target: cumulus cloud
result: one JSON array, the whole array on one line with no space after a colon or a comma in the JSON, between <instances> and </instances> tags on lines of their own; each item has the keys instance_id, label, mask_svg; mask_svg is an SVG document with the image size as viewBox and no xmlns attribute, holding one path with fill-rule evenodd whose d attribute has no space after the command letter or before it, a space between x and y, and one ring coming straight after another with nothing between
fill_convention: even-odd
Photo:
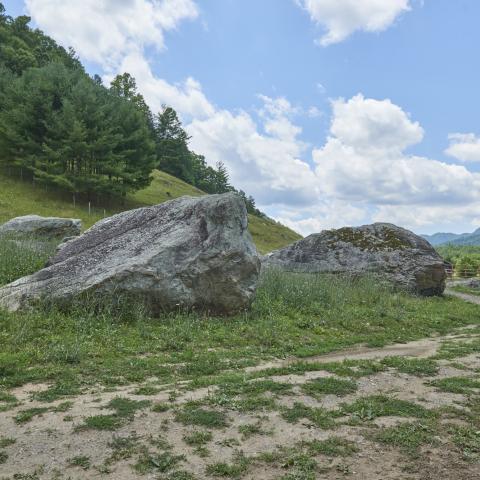
<instances>
[{"instance_id":1,"label":"cumulus cloud","mask_svg":"<svg viewBox=\"0 0 480 480\"><path fill-rule=\"evenodd\" d=\"M480 138L472 133L465 134L459 133L449 134L450 145L445 151L446 154L463 162L480 162Z\"/></svg>"},{"instance_id":2,"label":"cumulus cloud","mask_svg":"<svg viewBox=\"0 0 480 480\"><path fill-rule=\"evenodd\" d=\"M335 199L320 197L311 205L304 208L283 208L277 213L276 217L280 222L305 236L313 232L319 232L325 229L338 228L348 225L357 225L361 223L365 223L369 221L369 213L366 207Z\"/></svg>"},{"instance_id":3,"label":"cumulus cloud","mask_svg":"<svg viewBox=\"0 0 480 480\"><path fill-rule=\"evenodd\" d=\"M203 92L200 83L191 77L183 81L176 84L172 84L159 77L154 75L149 64L142 54L138 53L132 53L124 58L118 69L121 72L128 72L135 77L140 91L144 96L151 109L155 112L159 112L163 104L173 106L179 113L183 119L200 118L200 119L212 116L215 111L215 107L207 98Z\"/></svg>"},{"instance_id":4,"label":"cumulus cloud","mask_svg":"<svg viewBox=\"0 0 480 480\"><path fill-rule=\"evenodd\" d=\"M145 48L151 46L158 50L165 49L164 33L177 27L184 20L197 18L198 8L193 0L81 0L26 0L27 10L34 20L45 32L53 37L64 46L72 46L82 59L98 64L104 72L104 79L107 84L118 73L128 72L136 78L139 89L154 112L160 111L162 104L174 105L183 118L203 118L211 115L216 111L202 91L201 85L192 76L180 82L172 84L154 74L144 54Z\"/></svg>"},{"instance_id":5,"label":"cumulus cloud","mask_svg":"<svg viewBox=\"0 0 480 480\"><path fill-rule=\"evenodd\" d=\"M107 71L115 71L125 56L140 51L148 45L160 50L165 47L164 32L176 28L182 20L197 18L198 10L193 0L26 0L27 11L38 25L48 34L64 45L74 47L82 59L97 63Z\"/></svg>"},{"instance_id":6,"label":"cumulus cloud","mask_svg":"<svg viewBox=\"0 0 480 480\"><path fill-rule=\"evenodd\" d=\"M164 33L175 28L184 20L198 17L198 10L193 0L26 0L27 9L39 26L63 45L74 47L82 59L97 63L102 68L107 81L115 74L127 71L135 77L140 90L153 110L158 111L163 104L171 105L179 112L192 139L191 146L194 151L205 155L209 163L224 162L230 172L232 183L255 197L259 206L281 221L304 234L326 228L377 221L393 221L408 227L416 228L441 222L446 217L477 222L480 208L480 174L471 172L464 165L455 165L409 154L407 149L423 141L423 127L392 101L365 98L361 95L332 101L332 120L328 137L323 145L312 149L301 140L302 130L294 118L301 116L317 117L322 114L316 107L299 108L283 97L258 96L262 106L255 112L231 111L216 107L206 96L200 83L191 76L173 84L155 75L145 55L145 47L165 48ZM297 0L326 31L321 43L326 45L343 40L356 30L377 31L385 29L402 13L409 9L409 0ZM452 134L446 153L463 162L480 162L480 139L472 134Z\"/></svg>"},{"instance_id":7,"label":"cumulus cloud","mask_svg":"<svg viewBox=\"0 0 480 480\"><path fill-rule=\"evenodd\" d=\"M191 143L193 150L204 155L212 165L221 160L225 163L230 173L232 181L235 185L254 195L260 205L284 204L303 205L311 203L319 195L314 173L308 164L300 159L306 147L298 138L301 128L294 124L288 116L295 110L285 98L274 99L262 96L263 106L260 110L260 125L245 111L234 112L219 110L207 119L194 119L186 128L192 138Z\"/></svg>"},{"instance_id":8,"label":"cumulus cloud","mask_svg":"<svg viewBox=\"0 0 480 480\"><path fill-rule=\"evenodd\" d=\"M365 99L361 94L346 101L342 99L333 102L333 118L329 136L324 146L313 151L313 158L316 164L316 174L328 195L346 200L360 201L380 205L457 204L470 201L477 196L476 191L480 185L478 176L463 167L404 153L406 148L419 142L423 137L423 130L417 122L413 122L402 109L388 100Z\"/></svg>"},{"instance_id":9,"label":"cumulus cloud","mask_svg":"<svg viewBox=\"0 0 480 480\"><path fill-rule=\"evenodd\" d=\"M423 231L428 227L434 227L436 231L442 231L443 229L454 228L459 223L469 224L476 228L479 224L480 201L477 198L475 201L454 205L449 204L421 206L403 205L381 205L372 217L372 221L397 223L399 225L403 225L417 231Z\"/></svg>"},{"instance_id":10,"label":"cumulus cloud","mask_svg":"<svg viewBox=\"0 0 480 480\"><path fill-rule=\"evenodd\" d=\"M296 3L307 11L314 22L322 26L327 31L318 41L319 45L326 46L341 42L356 31L379 32L388 29L399 15L410 10L409 0L296 0Z\"/></svg>"}]
</instances>

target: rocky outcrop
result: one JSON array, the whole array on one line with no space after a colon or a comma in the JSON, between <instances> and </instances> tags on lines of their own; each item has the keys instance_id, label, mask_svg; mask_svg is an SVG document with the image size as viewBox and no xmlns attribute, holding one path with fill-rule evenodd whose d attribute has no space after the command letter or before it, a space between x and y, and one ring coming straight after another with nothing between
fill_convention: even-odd
<instances>
[{"instance_id":1,"label":"rocky outcrop","mask_svg":"<svg viewBox=\"0 0 480 480\"><path fill-rule=\"evenodd\" d=\"M155 206L128 211L100 221L82 235L62 244L46 268L32 275L18 280L0 289L0 305L11 310L18 310L40 299L66 303L83 294L94 294L95 298L106 299L123 295L139 297L155 312L180 308L199 309L225 314L245 309L253 299L260 268L260 262L247 227L247 214L243 200L238 195L230 194L196 197L183 197Z\"/></svg>"},{"instance_id":2,"label":"rocky outcrop","mask_svg":"<svg viewBox=\"0 0 480 480\"><path fill-rule=\"evenodd\" d=\"M263 266L275 266L290 271L318 273L369 274L379 275L394 284L415 293L426 296L443 294L446 276L443 260L426 240L410 231L391 224L377 223L358 227L348 227L335 230L330 230L311 235L285 248L275 251L263 258Z\"/></svg>"},{"instance_id":3,"label":"rocky outcrop","mask_svg":"<svg viewBox=\"0 0 480 480\"><path fill-rule=\"evenodd\" d=\"M78 236L81 232L82 222L78 219L74 219L54 217L43 217L36 215L29 215L14 218L0 226L0 236L29 237L34 237L44 239L61 239L67 237Z\"/></svg>"}]
</instances>

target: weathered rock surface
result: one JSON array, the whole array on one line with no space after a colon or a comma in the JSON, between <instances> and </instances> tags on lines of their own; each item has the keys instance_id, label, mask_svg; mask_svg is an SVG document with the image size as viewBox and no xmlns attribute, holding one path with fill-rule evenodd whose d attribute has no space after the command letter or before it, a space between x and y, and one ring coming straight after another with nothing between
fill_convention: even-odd
<instances>
[{"instance_id":1,"label":"weathered rock surface","mask_svg":"<svg viewBox=\"0 0 480 480\"><path fill-rule=\"evenodd\" d=\"M0 235L26 236L39 237L46 239L61 239L65 237L78 236L81 232L82 222L78 219L74 219L54 217L43 217L36 215L28 215L12 219L0 226Z\"/></svg>"},{"instance_id":2,"label":"weathered rock surface","mask_svg":"<svg viewBox=\"0 0 480 480\"><path fill-rule=\"evenodd\" d=\"M359 227L349 227L313 234L291 245L265 256L262 262L264 266L275 266L291 271L316 273L377 274L396 285L418 294L427 296L443 294L446 276L443 260L426 240L410 231L391 224L376 223Z\"/></svg>"},{"instance_id":3,"label":"weathered rock surface","mask_svg":"<svg viewBox=\"0 0 480 480\"><path fill-rule=\"evenodd\" d=\"M243 200L237 195L229 194L196 197L183 197L155 206L128 211L100 221L79 237L62 244L46 268L32 275L18 280L0 289L0 305L14 311L22 308L41 298L66 304L76 297L87 292L94 292L96 298L108 298L124 294L139 296L156 312L175 309L179 307L203 309L218 313L230 313L246 308L253 299L261 264L247 227L247 214Z\"/></svg>"}]
</instances>

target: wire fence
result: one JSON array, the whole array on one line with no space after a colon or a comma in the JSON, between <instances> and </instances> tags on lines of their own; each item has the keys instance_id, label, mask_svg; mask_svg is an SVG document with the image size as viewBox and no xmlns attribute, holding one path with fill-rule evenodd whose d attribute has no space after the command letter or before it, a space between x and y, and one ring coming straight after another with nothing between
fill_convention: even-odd
<instances>
[{"instance_id":1,"label":"wire fence","mask_svg":"<svg viewBox=\"0 0 480 480\"><path fill-rule=\"evenodd\" d=\"M457 269L454 267L447 267L445 268L448 279L480 279L480 271L477 269Z\"/></svg>"}]
</instances>

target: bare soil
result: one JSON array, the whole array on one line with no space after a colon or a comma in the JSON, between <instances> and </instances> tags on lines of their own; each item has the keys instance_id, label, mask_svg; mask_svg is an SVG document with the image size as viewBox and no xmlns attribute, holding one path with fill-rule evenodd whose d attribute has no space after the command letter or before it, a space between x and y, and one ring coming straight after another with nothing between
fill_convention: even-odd
<instances>
[{"instance_id":1,"label":"bare soil","mask_svg":"<svg viewBox=\"0 0 480 480\"><path fill-rule=\"evenodd\" d=\"M9 456L0 467L0 479L113 479L117 480L144 479L208 479L217 477L253 479L310 479L409 480L480 480L480 464L478 458L465 459L465 453L445 437L436 439L435 443L420 446L414 456L397 447L376 442L373 437L380 430L407 422L422 423L422 419L396 416L382 416L368 422L349 422L349 416L336 418L337 428L322 429L306 418L291 424L282 417L282 409L292 407L299 402L309 407L335 410L358 399L373 395L386 395L392 398L409 401L430 409L452 407L468 411L467 403L480 395L479 389L466 393L448 393L429 384L433 380L452 377L479 378L480 358L476 353L452 360L438 360L439 372L431 377L414 376L391 369L356 379L357 391L342 397L331 394L309 396L302 389L302 385L314 379L330 377L341 378L325 371L316 371L303 374L272 376L270 380L292 384L292 391L275 395L276 408L243 412L228 405L212 407L225 413L228 420L225 428L213 428L185 425L179 422L174 413L193 400L200 402L216 391L216 387L188 390L166 386L153 395L135 395L138 385L117 388L111 391L100 388L51 403L39 402L32 399L32 393L46 389L49 385L26 385L11 392L20 402L15 408L0 413L0 438L12 438L15 442L0 449ZM346 359L361 360L381 359L390 356L425 358L434 356L443 342L461 342L477 338L478 334L467 329L455 335L372 349L361 347L328 355L302 360L313 362L338 362ZM302 442L332 438L337 437L351 441L359 449L354 453L337 456L321 454L312 455L318 467L308 475L287 462L288 453L273 462L265 462L265 453L295 448ZM116 397L165 403L170 409L158 413L149 406L138 411L115 431L80 428L86 417L114 413L104 407ZM240 450L249 463L242 471L214 472L207 466L222 462L233 463ZM205 445L204 453L186 443L183 437L196 431L210 431L213 437ZM49 409L24 423L18 423L14 418L22 411L36 407ZM244 369L249 372L290 365L299 359L288 359ZM164 468L154 457L166 452L172 457L184 455L175 466ZM111 446L116 439L133 439L132 446L121 451ZM262 430L247 437L239 432L239 427L256 424ZM442 424L464 426L467 422L461 417L447 417L441 419ZM73 402L71 408L63 412L53 410L67 400ZM147 455L146 468L138 467L138 462ZM192 476L181 476L180 471L189 472Z\"/></svg>"}]
</instances>

